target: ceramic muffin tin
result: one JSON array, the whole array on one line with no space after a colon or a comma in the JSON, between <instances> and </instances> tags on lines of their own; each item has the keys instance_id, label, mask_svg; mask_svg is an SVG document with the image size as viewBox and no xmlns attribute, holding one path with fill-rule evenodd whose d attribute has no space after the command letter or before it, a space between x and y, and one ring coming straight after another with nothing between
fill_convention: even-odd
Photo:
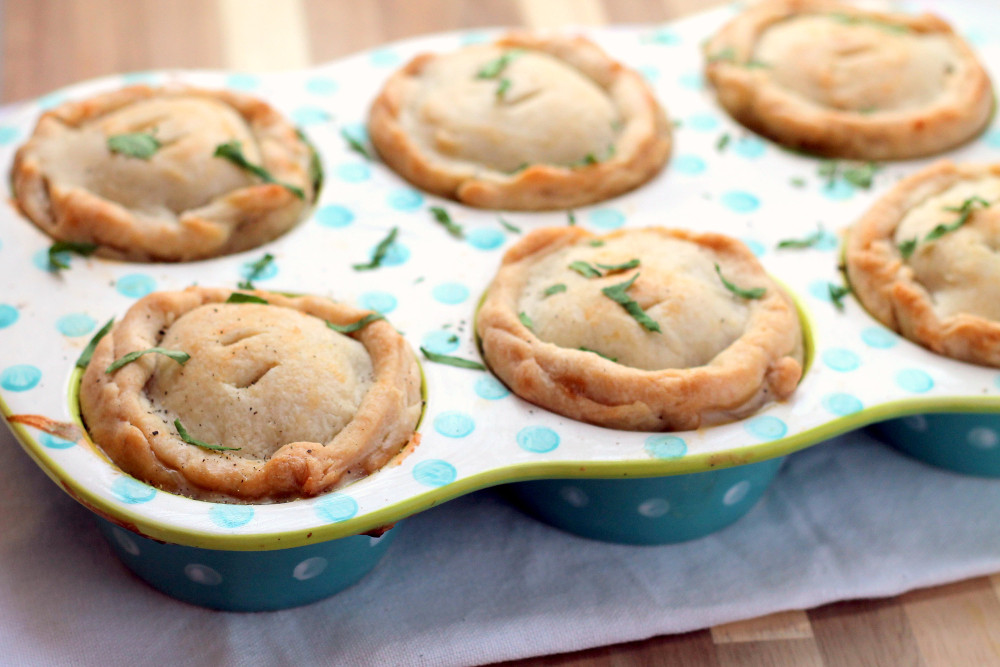
<instances>
[{"instance_id":1,"label":"ceramic muffin tin","mask_svg":"<svg viewBox=\"0 0 1000 667\"><path fill-rule=\"evenodd\" d=\"M146 293L197 284L234 287L266 251L276 260L256 282L262 289L319 294L382 312L414 347L479 360L473 329L474 309L505 251L524 231L543 226L577 223L596 232L651 225L718 231L745 240L768 270L796 295L808 333L811 363L794 397L740 422L686 432L657 434L616 431L574 422L517 399L489 373L423 361L428 401L416 452L361 481L320 497L272 505L238 506L196 501L157 490L122 474L88 443L63 440L20 423L10 425L25 449L55 482L101 517L110 540L125 561L159 542L192 550L185 554L287 551L289 572L322 570L310 549L364 533L481 487L526 481L514 490L533 513L576 532L618 541L661 542L689 538L720 527L748 511L776 471L779 457L866 424L925 412L1000 412L1000 371L942 358L886 330L849 295L840 307L831 299L829 286L845 284L838 267L840 234L882 191L929 160L883 165L869 190L819 173L823 161L787 152L745 131L721 111L702 81L700 43L734 12L728 7L664 27L636 27L583 31L617 58L643 72L676 124L673 154L667 168L650 183L620 198L571 212L502 213L472 209L419 192L382 165L352 151L342 133L363 141L367 107L390 72L421 51L447 51L500 33L482 32L441 35L401 42L306 71L264 75L223 72L157 72L111 77L70 87L0 114L0 165L5 171L42 111L60 102L133 83L182 82L244 90L273 103L300 126L317 148L327 176L316 207L296 228L270 244L238 255L185 264L138 264L72 256L67 270L51 271L46 254L52 241L8 205L0 213L0 407L5 415L40 415L58 422L74 421L73 364L95 331ZM661 477L688 473L712 477L685 475L666 489L633 486L627 499L590 478ZM946 157L963 161L996 160L1000 154L1000 130L995 129ZM688 510L675 495L699 486L704 517L676 530L662 527ZM380 270L352 271L394 227L399 233ZM1000 429L978 423L947 427L978 430L978 451L997 450ZM608 505L616 503L638 532L604 531ZM465 232L456 240L432 219L430 206L442 206ZM975 43L985 63L1000 63L1000 41ZM777 247L786 239L812 239L803 250ZM201 569L186 579L203 584L214 576ZM263 608L252 598L231 608ZM211 606L227 606L196 596L184 598ZM177 595L168 574L159 585Z\"/></svg>"}]
</instances>

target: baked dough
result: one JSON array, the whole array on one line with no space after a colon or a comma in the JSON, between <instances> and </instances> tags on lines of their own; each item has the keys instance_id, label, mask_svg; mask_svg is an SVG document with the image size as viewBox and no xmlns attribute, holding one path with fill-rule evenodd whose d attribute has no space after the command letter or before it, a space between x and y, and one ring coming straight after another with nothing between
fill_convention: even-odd
<instances>
[{"instance_id":1,"label":"baked dough","mask_svg":"<svg viewBox=\"0 0 1000 667\"><path fill-rule=\"evenodd\" d=\"M749 249L735 239L716 234L654 228L620 231L598 238L581 228L568 227L539 229L527 235L507 252L476 319L484 356L492 371L520 397L563 415L602 426L632 430L683 430L739 419L756 411L768 401L785 399L793 392L802 374L802 332L794 303L766 274ZM627 293L659 326L660 332L650 331L601 290L623 283L639 274ZM764 287L766 291L760 299L743 299L726 288L719 274L738 288ZM603 277L585 277L569 266L581 261L603 273ZM626 270L602 268L626 265L637 258L639 265Z\"/></svg>"},{"instance_id":2,"label":"baked dough","mask_svg":"<svg viewBox=\"0 0 1000 667\"><path fill-rule=\"evenodd\" d=\"M419 188L478 207L493 209L546 210L574 207L603 200L633 189L651 178L665 165L671 145L670 130L665 114L639 73L615 62L592 42L580 37L546 37L517 32L489 45L472 45L447 55L421 54L391 77L370 109L369 136L385 163Z\"/></svg>"},{"instance_id":3,"label":"baked dough","mask_svg":"<svg viewBox=\"0 0 1000 667\"><path fill-rule=\"evenodd\" d=\"M706 44L706 75L715 88L720 104L743 125L786 146L832 157L872 160L904 159L941 153L974 137L989 123L994 97L989 77L970 47L941 18L928 14L917 16L871 12L830 0L767 0L748 9L724 27Z\"/></svg>"},{"instance_id":4,"label":"baked dough","mask_svg":"<svg viewBox=\"0 0 1000 667\"><path fill-rule=\"evenodd\" d=\"M943 160L903 180L876 202L852 228L847 242L846 261L850 284L864 307L883 324L939 354L984 365L1000 366L1000 262L996 253L1000 248L1000 165L959 165ZM963 225L927 241L927 235L939 225L952 226L962 218L963 204L969 213ZM917 241L908 258L904 249Z\"/></svg>"},{"instance_id":5,"label":"baked dough","mask_svg":"<svg viewBox=\"0 0 1000 667\"><path fill-rule=\"evenodd\" d=\"M99 255L137 261L183 261L207 258L247 250L271 240L295 225L316 196L310 172L312 150L283 117L265 102L236 92L203 90L186 87L154 88L135 86L64 104L42 115L30 139L18 150L12 172L13 192L22 211L40 228L58 241L98 244ZM162 146L146 159L111 151L108 138L135 133L151 134ZM265 168L278 183L267 183L224 158L214 156L217 145L237 140L247 161ZM281 183L300 189L302 198Z\"/></svg>"},{"instance_id":6,"label":"baked dough","mask_svg":"<svg viewBox=\"0 0 1000 667\"><path fill-rule=\"evenodd\" d=\"M98 345L83 376L80 392L81 412L91 437L123 471L160 488L201 499L267 502L314 496L373 473L411 441L422 409L420 373L414 354L403 338L384 320L373 321L355 333L341 334L326 327L326 321L345 326L370 313L314 296L292 298L256 290L269 304L225 303L232 291L214 288L190 288L181 292L158 292L137 301ZM161 354L147 354L109 374L105 369L126 354L154 347L179 350L191 356L183 365ZM178 418L189 436L212 445L240 448L234 451L209 450L183 441L173 423Z\"/></svg>"}]
</instances>

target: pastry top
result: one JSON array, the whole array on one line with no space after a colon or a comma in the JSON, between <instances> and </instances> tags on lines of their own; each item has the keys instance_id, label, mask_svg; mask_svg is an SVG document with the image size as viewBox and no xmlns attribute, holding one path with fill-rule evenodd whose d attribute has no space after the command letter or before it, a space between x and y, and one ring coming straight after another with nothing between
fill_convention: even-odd
<instances>
[{"instance_id":1,"label":"pastry top","mask_svg":"<svg viewBox=\"0 0 1000 667\"><path fill-rule=\"evenodd\" d=\"M468 46L450 54L419 56L391 77L372 106L369 127L373 144L389 166L422 188L478 207L537 210L564 208L604 199L633 188L652 177L665 164L670 146L670 132L664 113L640 75L614 61L594 44L580 37L546 37L517 33L490 44Z\"/></svg>"},{"instance_id":2,"label":"pastry top","mask_svg":"<svg viewBox=\"0 0 1000 667\"><path fill-rule=\"evenodd\" d=\"M931 15L912 16L871 12L831 0L766 0L741 14L708 41L706 70L723 106L743 124L786 145L835 157L866 159L900 159L931 154L945 150L974 137L987 123L993 106L990 79L972 50L943 20Z\"/></svg>"},{"instance_id":3,"label":"pastry top","mask_svg":"<svg viewBox=\"0 0 1000 667\"><path fill-rule=\"evenodd\" d=\"M42 115L30 140L18 152L12 174L18 205L36 224L58 240L98 244L100 254L134 260L187 260L215 256L252 248L273 238L297 222L315 195L310 168L312 151L291 125L266 103L238 93L179 87L157 89L137 86L65 104ZM220 145L235 149L251 168L216 153ZM264 168L271 183L252 171L252 167Z\"/></svg>"},{"instance_id":4,"label":"pastry top","mask_svg":"<svg viewBox=\"0 0 1000 667\"><path fill-rule=\"evenodd\" d=\"M291 298L264 292L253 293L268 303L226 303L230 290L191 287L186 291L155 293L137 302L97 347L83 377L80 393L82 413L92 439L126 472L156 486L197 498L262 502L316 495L364 476L381 467L411 441L422 407L419 370L411 349L387 321L374 319L354 332L340 333L326 324L349 325L372 313L313 297ZM149 352L109 373L111 364L128 354L153 348L171 352Z\"/></svg>"},{"instance_id":5,"label":"pastry top","mask_svg":"<svg viewBox=\"0 0 1000 667\"><path fill-rule=\"evenodd\" d=\"M794 303L767 275L746 246L726 236L656 228L620 231L598 238L576 227L537 229L509 250L477 316L477 329L489 367L519 396L561 414L598 425L633 430L680 430L742 418L770 401L790 396L802 373L802 333Z\"/></svg>"},{"instance_id":6,"label":"pastry top","mask_svg":"<svg viewBox=\"0 0 1000 667\"><path fill-rule=\"evenodd\" d=\"M940 354L985 365L1000 366L1000 264L995 259L1000 240L1000 165L959 165L946 161L932 165L900 182L869 209L852 228L847 245L847 268L852 287L864 306L882 323Z\"/></svg>"}]
</instances>

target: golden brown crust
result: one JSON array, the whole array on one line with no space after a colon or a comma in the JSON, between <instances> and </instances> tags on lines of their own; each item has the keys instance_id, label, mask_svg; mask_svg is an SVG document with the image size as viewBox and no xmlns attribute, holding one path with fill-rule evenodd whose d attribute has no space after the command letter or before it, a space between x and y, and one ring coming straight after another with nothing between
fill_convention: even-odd
<instances>
[{"instance_id":1,"label":"golden brown crust","mask_svg":"<svg viewBox=\"0 0 1000 667\"><path fill-rule=\"evenodd\" d=\"M390 77L370 109L369 132L373 144L385 162L395 171L420 188L479 208L521 210L551 210L579 206L607 199L637 187L654 176L666 162L671 147L670 126L665 114L639 73L616 62L590 41L580 37L545 37L520 32L508 34L494 45L502 49L521 49L550 55L583 75L598 86L617 109L621 122L611 155L592 164L573 166L537 162L513 171L502 171L481 165L455 166L413 138L401 118L418 94L424 70L444 56L425 54L417 57ZM517 141L517 137L508 137L504 142Z\"/></svg>"},{"instance_id":2,"label":"golden brown crust","mask_svg":"<svg viewBox=\"0 0 1000 667\"><path fill-rule=\"evenodd\" d=\"M182 86L158 88L135 86L77 101L68 102L42 115L31 138L17 152L11 174L16 201L25 215L55 240L98 244L98 255L137 261L186 261L228 254L256 247L289 230L302 216L315 196L309 172L311 150L286 120L267 103L249 96L225 90L212 91ZM176 136L148 161L109 154L99 124L140 104L183 99L222 105L239 120L241 135L248 140L243 152L255 155L276 180L301 189L305 196L300 198L281 185L264 183L230 166L229 182L236 187L212 190L184 161L193 157L188 149L180 147L185 137ZM178 188L203 188L207 195L183 210L152 197L141 206L99 193L75 176L67 178L66 173L81 174L94 169L92 164L71 165L74 161L91 162L98 160L118 163L107 171L115 175L130 167L146 170L160 168L162 177L157 186L168 193L176 181ZM198 169L211 158L215 145L198 146ZM106 185L115 176L92 179ZM187 122L188 129L197 128L197 119ZM99 137L84 140L86 133ZM173 146L175 155L166 155Z\"/></svg>"},{"instance_id":3,"label":"golden brown crust","mask_svg":"<svg viewBox=\"0 0 1000 667\"><path fill-rule=\"evenodd\" d=\"M913 16L866 11L834 0L767 0L748 9L720 30L706 45L706 76L713 84L720 103L739 123L784 145L829 157L875 160L905 159L936 154L970 140L985 128L992 113L993 95L989 76L970 47L941 18L928 14ZM863 26L877 33L853 43L843 34L818 48L842 57L848 68L839 74L834 62L816 63L801 48L793 50L800 60L793 65L803 76L811 70L810 84L838 105L821 104L777 82L771 63L756 61L758 49L766 32L791 20L810 16L834 16L838 22ZM937 96L925 104L883 109L867 105L864 94L879 97L904 86L902 68L911 66L905 48L886 56L884 62L862 60L866 51L891 48L893 41L917 38L938 38L956 61L948 65ZM917 73L913 78L931 82L943 72ZM859 78L872 75L871 86L859 85ZM883 65L900 68L900 72L880 70Z\"/></svg>"},{"instance_id":4,"label":"golden brown crust","mask_svg":"<svg viewBox=\"0 0 1000 667\"><path fill-rule=\"evenodd\" d=\"M767 285L765 297L736 306L745 316L744 331L706 363L694 367L645 370L615 362L592 352L542 341L520 318L526 287L538 265L568 249L589 246L590 232L574 227L536 229L508 251L477 316L477 330L489 368L518 395L545 408L578 420L607 427L632 430L684 430L740 418L753 412L768 401L785 399L792 393L802 374L802 336L796 309L788 297L769 279L746 246L733 239L720 235L657 228L616 232L601 238L608 244L637 232L694 246L737 284ZM683 309L685 298L699 299L699 294L680 294L650 306L664 287L643 276L656 274L654 267L643 264L629 294L651 314L657 305L656 320L666 322L674 311ZM640 344L660 345L665 336L685 327L664 324L664 334L627 331L640 325L626 317L627 322L607 336L609 346L616 337L638 333ZM616 305L590 319L591 302L565 311L576 318L569 326L590 326L615 316ZM628 279L632 271L592 281L593 290ZM690 341L701 335L697 332L684 331ZM722 299L739 299L723 291Z\"/></svg>"},{"instance_id":5,"label":"golden brown crust","mask_svg":"<svg viewBox=\"0 0 1000 667\"><path fill-rule=\"evenodd\" d=\"M265 502L317 495L374 472L407 446L415 436L414 430L422 409L420 370L412 351L403 338L384 320L375 321L349 336L362 344L370 357L374 378L349 422L327 442L284 442L270 456L256 457L234 452L208 450L183 442L163 406L151 398L149 387L155 383L160 355L148 354L110 374L104 371L113 361L130 352L155 347L178 318L206 304L222 304L230 295L232 290L192 287L180 292L155 293L139 300L100 342L84 374L80 390L81 410L91 437L126 473L166 490L203 499ZM273 308L287 308L339 325L351 324L369 313L321 298L308 296L294 298L255 290ZM292 386L278 399L300 404L315 400L306 394L310 388ZM231 414L219 419L242 419Z\"/></svg>"},{"instance_id":6,"label":"golden brown crust","mask_svg":"<svg viewBox=\"0 0 1000 667\"><path fill-rule=\"evenodd\" d=\"M873 205L851 229L846 246L847 273L853 290L867 310L886 326L939 354L983 365L1000 366L1000 324L995 317L973 312L961 312L972 295L972 308L988 311L996 301L995 276L981 273L980 269L994 264L995 248L1000 241L1000 212L993 208L996 198L976 189L974 184L992 183L993 193L1000 187L1000 165L959 165L942 160L900 182ZM904 258L899 245L910 240L910 233L900 234L899 228L917 208L931 202L939 215L929 222L951 223L960 215L953 209L972 193L981 192L992 206L985 209L976 209L962 227L933 241L926 241L926 227L913 237L918 243L909 258ZM950 191L959 192L947 208L937 205ZM948 276L941 284L926 285L923 280L934 280L937 275ZM955 292L963 305L955 307ZM964 184L972 190L957 191ZM976 301L984 303L977 308Z\"/></svg>"}]
</instances>

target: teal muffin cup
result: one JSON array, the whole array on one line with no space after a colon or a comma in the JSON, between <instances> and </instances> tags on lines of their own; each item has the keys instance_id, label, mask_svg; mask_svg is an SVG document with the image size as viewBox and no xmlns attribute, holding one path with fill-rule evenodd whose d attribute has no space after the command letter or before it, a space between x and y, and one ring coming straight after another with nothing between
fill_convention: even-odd
<instances>
[{"instance_id":1,"label":"teal muffin cup","mask_svg":"<svg viewBox=\"0 0 1000 667\"><path fill-rule=\"evenodd\" d=\"M934 466L960 473L984 477L1000 477L1000 414L954 413L927 413L892 419L872 425L869 429L878 438L895 449L913 458Z\"/></svg>"},{"instance_id":2,"label":"teal muffin cup","mask_svg":"<svg viewBox=\"0 0 1000 667\"><path fill-rule=\"evenodd\" d=\"M784 456L755 463L697 473L633 479L550 479L521 482L505 486L515 503L530 515L561 530L587 538L609 542L649 545L676 543L696 539L720 530L741 518L758 502L779 471Z\"/></svg>"}]
</instances>

